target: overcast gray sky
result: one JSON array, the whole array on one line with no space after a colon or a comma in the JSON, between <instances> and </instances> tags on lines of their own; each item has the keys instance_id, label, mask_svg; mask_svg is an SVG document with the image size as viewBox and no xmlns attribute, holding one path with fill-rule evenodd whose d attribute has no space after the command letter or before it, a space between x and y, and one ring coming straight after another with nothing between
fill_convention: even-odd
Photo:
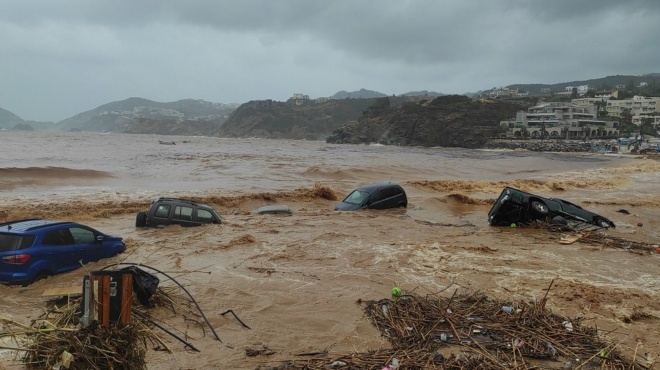
<instances>
[{"instance_id":1,"label":"overcast gray sky","mask_svg":"<svg viewBox=\"0 0 660 370\"><path fill-rule=\"evenodd\" d=\"M239 103L262 99L286 100L294 93L304 93L313 98L364 88L392 95L419 90L459 94L519 83L558 83L617 75L637 75L660 72L660 0L278 0L97 0L0 0L0 106L27 120L58 121L106 103L136 97L163 102L190 98L222 103Z\"/></svg>"}]
</instances>

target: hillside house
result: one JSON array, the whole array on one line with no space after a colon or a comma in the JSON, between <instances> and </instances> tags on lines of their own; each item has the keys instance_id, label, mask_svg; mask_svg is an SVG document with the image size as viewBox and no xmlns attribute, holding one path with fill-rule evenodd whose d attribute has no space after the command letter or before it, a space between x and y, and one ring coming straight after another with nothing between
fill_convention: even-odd
<instances>
[{"instance_id":1,"label":"hillside house","mask_svg":"<svg viewBox=\"0 0 660 370\"><path fill-rule=\"evenodd\" d=\"M530 93L520 91L516 88L514 89L506 87L499 87L501 88L493 89L489 94L489 98L498 98L503 99L510 98L514 98L524 96L526 96Z\"/></svg>"},{"instance_id":2,"label":"hillside house","mask_svg":"<svg viewBox=\"0 0 660 370\"><path fill-rule=\"evenodd\" d=\"M582 95L586 93L590 88L590 86L588 85L581 85L577 86L567 86L565 89L566 92L571 92L572 94L573 89L576 89L578 95Z\"/></svg>"},{"instance_id":3,"label":"hillside house","mask_svg":"<svg viewBox=\"0 0 660 370\"><path fill-rule=\"evenodd\" d=\"M293 101L294 104L298 106L308 103L310 100L309 95L302 94L298 93L294 93L291 99L289 100Z\"/></svg>"}]
</instances>

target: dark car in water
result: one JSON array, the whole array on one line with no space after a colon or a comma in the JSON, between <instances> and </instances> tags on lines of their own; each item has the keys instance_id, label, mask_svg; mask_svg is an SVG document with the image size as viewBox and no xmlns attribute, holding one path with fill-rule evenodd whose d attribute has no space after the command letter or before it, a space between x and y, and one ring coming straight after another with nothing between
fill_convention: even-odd
<instances>
[{"instance_id":1,"label":"dark car in water","mask_svg":"<svg viewBox=\"0 0 660 370\"><path fill-rule=\"evenodd\" d=\"M363 209L377 209L400 208L406 208L408 204L407 200L407 196L403 188L397 184L388 182L386 183L377 183L361 187L353 191L341 202L336 205L335 210L347 211Z\"/></svg>"},{"instance_id":2,"label":"dark car in water","mask_svg":"<svg viewBox=\"0 0 660 370\"><path fill-rule=\"evenodd\" d=\"M184 227L199 226L206 224L218 224L222 223L222 218L212 207L189 200L177 198L172 198L162 197L153 201L146 212L142 211L138 212L136 216L135 227L165 227L169 225L179 225Z\"/></svg>"},{"instance_id":3,"label":"dark car in water","mask_svg":"<svg viewBox=\"0 0 660 370\"><path fill-rule=\"evenodd\" d=\"M488 221L490 225L497 226L508 226L512 224L524 224L532 222L536 220L551 220L559 216L566 220L574 220L598 226L604 228L615 228L615 223L605 217L584 209L578 205L565 200L554 198L548 198L526 192L510 187L506 187L502 192L492 207L488 214Z\"/></svg>"},{"instance_id":4,"label":"dark car in water","mask_svg":"<svg viewBox=\"0 0 660 370\"><path fill-rule=\"evenodd\" d=\"M111 236L87 226L73 222L50 221L38 219L12 221L0 224L0 283L26 285L43 278L79 268L84 264L113 256L124 251L126 247L121 237Z\"/></svg>"}]
</instances>

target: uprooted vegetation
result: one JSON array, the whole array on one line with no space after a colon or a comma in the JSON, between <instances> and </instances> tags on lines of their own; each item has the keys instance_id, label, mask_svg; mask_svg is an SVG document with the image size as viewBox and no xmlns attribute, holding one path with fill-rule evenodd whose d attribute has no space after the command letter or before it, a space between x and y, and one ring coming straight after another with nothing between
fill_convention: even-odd
<instances>
[{"instance_id":1,"label":"uprooted vegetation","mask_svg":"<svg viewBox=\"0 0 660 370\"><path fill-rule=\"evenodd\" d=\"M199 327L203 327L203 314L192 297L184 294L172 287L159 287L154 295L150 297L151 307L138 307L139 299L133 294L132 317L128 324L117 323L104 328L98 321L92 321L88 327L80 327L79 320L81 316L82 298L73 298L50 301L42 315L28 324L0 316L0 339L6 339L0 345L0 349L13 350L23 354L19 357L28 369L63 369L76 370L147 369L147 353L149 349L173 353L173 349L168 346L162 337L168 334L193 351L198 351L191 342L180 337L164 327L176 327L177 323L173 318L182 317L187 324L194 323ZM164 324L163 313L167 312L168 323ZM11 346L3 345L13 342Z\"/></svg>"},{"instance_id":2,"label":"uprooted vegetation","mask_svg":"<svg viewBox=\"0 0 660 370\"><path fill-rule=\"evenodd\" d=\"M585 325L583 318L567 318L554 313L545 307L547 292L541 302L497 300L478 292L474 293L455 294L448 298L435 295L421 296L412 294L390 299L376 301L358 302L369 320L389 343L391 348L358 353L330 354L326 351L315 354L313 358L291 360L277 367L262 366L258 369L323 369L334 368L357 369L377 369L397 363L400 369L546 369L566 368L647 370L653 368L654 363L634 353L623 353L615 343L606 340L596 328Z\"/></svg>"}]
</instances>

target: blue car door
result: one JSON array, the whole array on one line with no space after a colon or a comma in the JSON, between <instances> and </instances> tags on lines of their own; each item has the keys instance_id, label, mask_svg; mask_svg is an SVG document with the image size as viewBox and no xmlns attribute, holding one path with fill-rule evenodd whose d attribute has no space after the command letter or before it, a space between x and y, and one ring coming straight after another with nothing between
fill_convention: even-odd
<instances>
[{"instance_id":1,"label":"blue car door","mask_svg":"<svg viewBox=\"0 0 660 370\"><path fill-rule=\"evenodd\" d=\"M72 250L73 240L68 228L59 228L45 233L43 239L43 245L40 249L40 253L44 259L48 261L49 268L53 270L54 273L60 273L74 269L78 266L77 257L74 250Z\"/></svg>"},{"instance_id":2,"label":"blue car door","mask_svg":"<svg viewBox=\"0 0 660 370\"><path fill-rule=\"evenodd\" d=\"M71 247L72 256L73 255L77 257L77 261L81 261L84 264L98 260L107 257L106 252L102 245L102 243L97 241L96 238L98 233L91 229L78 226L69 228L69 231L73 239L73 243Z\"/></svg>"}]
</instances>

